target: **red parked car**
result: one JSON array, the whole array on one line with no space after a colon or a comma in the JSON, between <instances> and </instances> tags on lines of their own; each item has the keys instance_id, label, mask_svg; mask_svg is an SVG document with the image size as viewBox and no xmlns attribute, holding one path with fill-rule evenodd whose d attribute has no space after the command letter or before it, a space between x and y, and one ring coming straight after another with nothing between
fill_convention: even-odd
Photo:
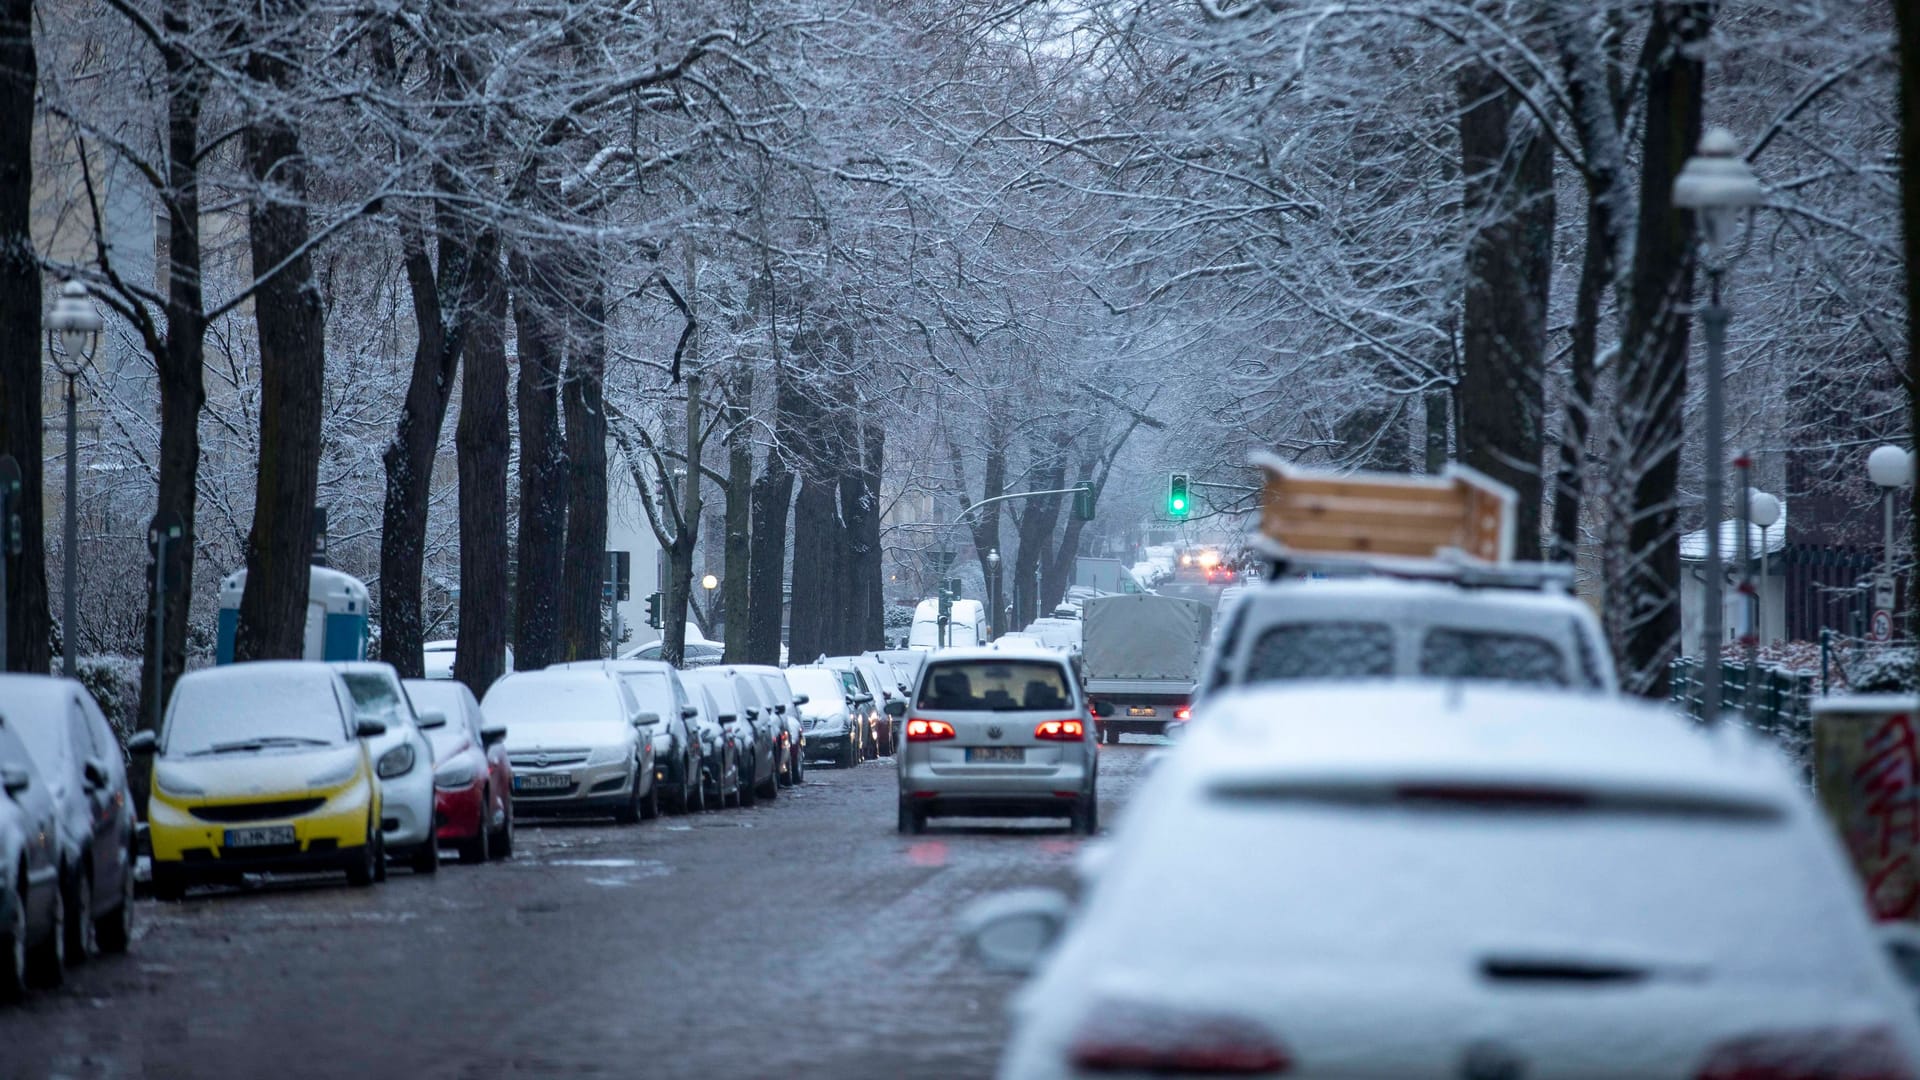
<instances>
[{"instance_id":1,"label":"red parked car","mask_svg":"<svg viewBox=\"0 0 1920 1080\"><path fill-rule=\"evenodd\" d=\"M512 769L504 747L505 725L487 725L481 707L465 684L452 680L405 680L406 690L434 750L437 838L442 845L457 847L462 863L478 863L511 855L513 839ZM433 723L436 713L443 722Z\"/></svg>"}]
</instances>

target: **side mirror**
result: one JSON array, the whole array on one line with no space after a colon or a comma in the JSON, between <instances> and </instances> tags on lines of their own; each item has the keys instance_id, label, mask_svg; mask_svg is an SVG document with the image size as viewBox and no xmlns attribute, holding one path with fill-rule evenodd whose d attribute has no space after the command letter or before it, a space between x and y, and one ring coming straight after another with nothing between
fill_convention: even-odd
<instances>
[{"instance_id":1,"label":"side mirror","mask_svg":"<svg viewBox=\"0 0 1920 1080\"><path fill-rule=\"evenodd\" d=\"M730 725L736 723L739 718L737 714L731 713L719 713L716 720L722 725Z\"/></svg>"},{"instance_id":2,"label":"side mirror","mask_svg":"<svg viewBox=\"0 0 1920 1080\"><path fill-rule=\"evenodd\" d=\"M805 694L796 694L793 698L794 704L797 706L806 704L810 701L810 697Z\"/></svg>"},{"instance_id":3,"label":"side mirror","mask_svg":"<svg viewBox=\"0 0 1920 1080\"><path fill-rule=\"evenodd\" d=\"M853 701L855 704L864 705L872 703L874 699L872 694L867 693L861 693L853 696Z\"/></svg>"},{"instance_id":4,"label":"side mirror","mask_svg":"<svg viewBox=\"0 0 1920 1080\"><path fill-rule=\"evenodd\" d=\"M661 718L658 712L639 712L634 716L633 723L635 727L650 726L660 723Z\"/></svg>"},{"instance_id":5,"label":"side mirror","mask_svg":"<svg viewBox=\"0 0 1920 1080\"><path fill-rule=\"evenodd\" d=\"M380 721L372 720L358 720L355 724L354 731L355 737L360 739L373 738L385 735L388 729L386 724Z\"/></svg>"},{"instance_id":6,"label":"side mirror","mask_svg":"<svg viewBox=\"0 0 1920 1080\"><path fill-rule=\"evenodd\" d=\"M683 705L680 710L680 715L683 720L690 720L697 717L699 710L695 707L691 705Z\"/></svg>"},{"instance_id":7,"label":"side mirror","mask_svg":"<svg viewBox=\"0 0 1920 1080\"><path fill-rule=\"evenodd\" d=\"M8 796L15 796L31 785L31 775L25 768L17 766L0 767L0 785Z\"/></svg>"},{"instance_id":8,"label":"side mirror","mask_svg":"<svg viewBox=\"0 0 1920 1080\"><path fill-rule=\"evenodd\" d=\"M89 759L83 765L83 774L86 784L93 788L100 788L108 785L110 778L105 762L95 759Z\"/></svg>"},{"instance_id":9,"label":"side mirror","mask_svg":"<svg viewBox=\"0 0 1920 1080\"><path fill-rule=\"evenodd\" d=\"M748 721L752 721L758 718L760 711L757 707L750 707L745 710L745 716Z\"/></svg>"},{"instance_id":10,"label":"side mirror","mask_svg":"<svg viewBox=\"0 0 1920 1080\"><path fill-rule=\"evenodd\" d=\"M1089 705L1094 716L1101 718L1107 718L1113 716L1115 711L1114 707L1111 703L1104 701L1095 701Z\"/></svg>"},{"instance_id":11,"label":"side mirror","mask_svg":"<svg viewBox=\"0 0 1920 1080\"><path fill-rule=\"evenodd\" d=\"M889 716L897 718L904 717L907 711L907 706L905 700L892 700L887 703L886 707L886 711Z\"/></svg>"},{"instance_id":12,"label":"side mirror","mask_svg":"<svg viewBox=\"0 0 1920 1080\"><path fill-rule=\"evenodd\" d=\"M148 730L142 730L134 733L127 741L127 748L130 754L151 754L157 750L157 737L154 731Z\"/></svg>"},{"instance_id":13,"label":"side mirror","mask_svg":"<svg viewBox=\"0 0 1920 1080\"><path fill-rule=\"evenodd\" d=\"M987 897L972 904L962 915L962 936L969 941L979 962L989 971L1022 974L1031 972L1057 939L1066 922L1069 906L1064 894L1048 889L1028 888L1009 891Z\"/></svg>"},{"instance_id":14,"label":"side mirror","mask_svg":"<svg viewBox=\"0 0 1920 1080\"><path fill-rule=\"evenodd\" d=\"M787 711L787 706L783 703L775 703L772 707L776 714L784 715Z\"/></svg>"},{"instance_id":15,"label":"side mirror","mask_svg":"<svg viewBox=\"0 0 1920 1080\"><path fill-rule=\"evenodd\" d=\"M490 747L503 742L509 730L503 725L490 725L482 728L480 733L482 746Z\"/></svg>"},{"instance_id":16,"label":"side mirror","mask_svg":"<svg viewBox=\"0 0 1920 1080\"><path fill-rule=\"evenodd\" d=\"M420 713L417 718L418 726L422 729L435 729L445 727L449 721L444 711L431 710Z\"/></svg>"}]
</instances>

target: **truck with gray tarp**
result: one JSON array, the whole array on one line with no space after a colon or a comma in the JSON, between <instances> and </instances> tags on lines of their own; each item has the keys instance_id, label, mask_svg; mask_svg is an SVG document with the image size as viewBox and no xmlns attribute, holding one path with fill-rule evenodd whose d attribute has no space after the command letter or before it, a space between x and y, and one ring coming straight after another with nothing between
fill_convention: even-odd
<instances>
[{"instance_id":1,"label":"truck with gray tarp","mask_svg":"<svg viewBox=\"0 0 1920 1080\"><path fill-rule=\"evenodd\" d=\"M1082 615L1082 676L1087 696L1101 706L1099 724L1103 742L1117 742L1121 733L1164 735L1170 723L1185 721L1211 631L1212 608L1203 602L1151 594L1092 597L1084 603Z\"/></svg>"}]
</instances>

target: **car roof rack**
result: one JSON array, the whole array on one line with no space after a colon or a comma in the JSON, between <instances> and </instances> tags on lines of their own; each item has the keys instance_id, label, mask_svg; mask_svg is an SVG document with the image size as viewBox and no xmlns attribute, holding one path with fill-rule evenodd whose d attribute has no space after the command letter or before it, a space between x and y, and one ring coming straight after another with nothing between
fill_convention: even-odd
<instances>
[{"instance_id":1,"label":"car roof rack","mask_svg":"<svg viewBox=\"0 0 1920 1080\"><path fill-rule=\"evenodd\" d=\"M1495 564L1481 563L1450 549L1426 558L1327 556L1291 551L1269 543L1261 536L1250 543L1269 569L1270 580L1297 574L1339 579L1374 577L1447 583L1465 588L1530 590L1573 593L1575 582L1574 568L1571 564L1539 562Z\"/></svg>"}]
</instances>

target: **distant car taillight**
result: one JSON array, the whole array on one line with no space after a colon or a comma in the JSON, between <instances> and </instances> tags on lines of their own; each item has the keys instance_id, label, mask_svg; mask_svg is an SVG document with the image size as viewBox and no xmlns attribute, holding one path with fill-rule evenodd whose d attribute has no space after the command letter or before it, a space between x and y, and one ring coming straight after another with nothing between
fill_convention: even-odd
<instances>
[{"instance_id":1,"label":"distant car taillight","mask_svg":"<svg viewBox=\"0 0 1920 1080\"><path fill-rule=\"evenodd\" d=\"M1715 1047L1697 1073L1697 1080L1913 1080L1914 1075L1889 1028L1839 1028L1835 1027L1756 1034L1725 1041Z\"/></svg>"},{"instance_id":2,"label":"distant car taillight","mask_svg":"<svg viewBox=\"0 0 1920 1080\"><path fill-rule=\"evenodd\" d=\"M1186 721L1191 719L1191 706L1183 706L1176 709L1174 715L1174 719L1181 721Z\"/></svg>"},{"instance_id":3,"label":"distant car taillight","mask_svg":"<svg viewBox=\"0 0 1920 1080\"><path fill-rule=\"evenodd\" d=\"M1036 726L1034 734L1036 739L1059 741L1081 741L1085 735L1085 728L1081 719L1068 719L1043 721Z\"/></svg>"},{"instance_id":4,"label":"distant car taillight","mask_svg":"<svg viewBox=\"0 0 1920 1080\"><path fill-rule=\"evenodd\" d=\"M1076 1070L1093 1073L1144 1073L1156 1075L1280 1075L1293 1065L1285 1047L1260 1024L1240 1017L1166 1009L1133 1003L1095 1005L1074 1036L1068 1056Z\"/></svg>"},{"instance_id":5,"label":"distant car taillight","mask_svg":"<svg viewBox=\"0 0 1920 1080\"><path fill-rule=\"evenodd\" d=\"M935 719L914 718L907 721L906 732L909 741L935 741L956 738L956 731L950 723Z\"/></svg>"}]
</instances>

